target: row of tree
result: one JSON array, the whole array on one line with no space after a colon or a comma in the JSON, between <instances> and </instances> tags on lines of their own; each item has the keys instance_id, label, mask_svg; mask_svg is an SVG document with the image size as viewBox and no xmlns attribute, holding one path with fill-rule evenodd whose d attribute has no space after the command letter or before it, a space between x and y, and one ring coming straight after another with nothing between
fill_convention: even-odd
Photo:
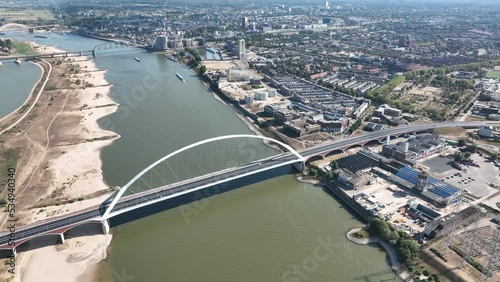
<instances>
[{"instance_id":1,"label":"row of tree","mask_svg":"<svg viewBox=\"0 0 500 282\"><path fill-rule=\"evenodd\" d=\"M404 78L406 77L401 75L394 78L387 83L374 91L368 91L366 94L366 98L367 98L373 101L374 103L379 104L384 104L388 102L389 101L388 96L394 91L395 87L405 82L406 78Z\"/></svg>"},{"instance_id":2,"label":"row of tree","mask_svg":"<svg viewBox=\"0 0 500 282\"><path fill-rule=\"evenodd\" d=\"M13 48L13 41L12 43L11 39L6 39L4 40L0 39L0 48L7 48L9 49Z\"/></svg>"},{"instance_id":3,"label":"row of tree","mask_svg":"<svg viewBox=\"0 0 500 282\"><path fill-rule=\"evenodd\" d=\"M402 231L398 231L392 228L388 223L381 219L377 218L373 218L370 223L370 233L378 237L394 246L401 261L409 267L413 262L419 255L419 246L417 242L409 237L406 233Z\"/></svg>"}]
</instances>

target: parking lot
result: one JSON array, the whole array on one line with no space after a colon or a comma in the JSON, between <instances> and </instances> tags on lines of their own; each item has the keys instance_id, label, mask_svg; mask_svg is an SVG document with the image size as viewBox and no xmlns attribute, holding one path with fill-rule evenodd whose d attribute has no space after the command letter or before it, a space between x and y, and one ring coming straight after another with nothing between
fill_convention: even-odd
<instances>
[{"instance_id":1,"label":"parking lot","mask_svg":"<svg viewBox=\"0 0 500 282\"><path fill-rule=\"evenodd\" d=\"M440 156L435 156L426 160L421 163L424 166L429 168L430 175L460 189L464 190L475 198L481 198L497 191L489 185L491 182L495 182L498 178L499 174L498 168L491 162L487 158L479 156L478 154L472 154L471 159L481 167L468 166L464 166L464 170L460 171L450 166L449 163L454 159Z\"/></svg>"}]
</instances>

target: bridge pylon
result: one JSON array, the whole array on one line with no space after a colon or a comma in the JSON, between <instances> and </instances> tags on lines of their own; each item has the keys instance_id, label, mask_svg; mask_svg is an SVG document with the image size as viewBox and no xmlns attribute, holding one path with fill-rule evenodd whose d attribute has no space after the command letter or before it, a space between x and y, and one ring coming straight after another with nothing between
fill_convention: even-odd
<instances>
[{"instance_id":1,"label":"bridge pylon","mask_svg":"<svg viewBox=\"0 0 500 282\"><path fill-rule=\"evenodd\" d=\"M109 220L107 219L105 219L101 221L103 233L106 235L109 234L110 227L109 224Z\"/></svg>"},{"instance_id":2,"label":"bridge pylon","mask_svg":"<svg viewBox=\"0 0 500 282\"><path fill-rule=\"evenodd\" d=\"M92 50L92 55L95 59L96 55L96 54L95 50Z\"/></svg>"},{"instance_id":3,"label":"bridge pylon","mask_svg":"<svg viewBox=\"0 0 500 282\"><path fill-rule=\"evenodd\" d=\"M61 244L64 244L65 242L65 240L64 233L62 233L61 232L60 237Z\"/></svg>"}]
</instances>

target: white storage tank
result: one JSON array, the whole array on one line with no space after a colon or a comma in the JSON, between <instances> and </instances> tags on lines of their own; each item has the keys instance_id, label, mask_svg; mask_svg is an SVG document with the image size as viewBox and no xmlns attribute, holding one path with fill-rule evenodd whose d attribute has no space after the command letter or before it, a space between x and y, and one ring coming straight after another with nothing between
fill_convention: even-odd
<instances>
[{"instance_id":1,"label":"white storage tank","mask_svg":"<svg viewBox=\"0 0 500 282\"><path fill-rule=\"evenodd\" d=\"M246 94L244 98L245 103L248 104L253 104L254 101L254 97L248 94Z\"/></svg>"},{"instance_id":2,"label":"white storage tank","mask_svg":"<svg viewBox=\"0 0 500 282\"><path fill-rule=\"evenodd\" d=\"M255 93L255 100L258 100L263 101L267 100L268 96L268 92L264 91L260 91Z\"/></svg>"},{"instance_id":3,"label":"white storage tank","mask_svg":"<svg viewBox=\"0 0 500 282\"><path fill-rule=\"evenodd\" d=\"M269 88L267 89L268 97L270 98L275 97L277 94L277 90L273 88Z\"/></svg>"}]
</instances>

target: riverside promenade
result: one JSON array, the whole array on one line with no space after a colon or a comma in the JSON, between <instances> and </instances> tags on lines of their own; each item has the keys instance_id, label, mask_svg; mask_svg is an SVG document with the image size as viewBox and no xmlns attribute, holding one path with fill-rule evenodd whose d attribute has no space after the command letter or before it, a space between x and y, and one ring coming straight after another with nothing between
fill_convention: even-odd
<instances>
[{"instance_id":1,"label":"riverside promenade","mask_svg":"<svg viewBox=\"0 0 500 282\"><path fill-rule=\"evenodd\" d=\"M367 245L371 243L376 243L382 246L388 254L391 267L394 272L404 281L408 281L410 282L414 280L410 278L410 274L406 270L403 264L399 260L396 252L394 248L388 243L384 241L377 237L362 238L358 238L353 235L364 228L354 228L346 233L346 238L352 242L359 245Z\"/></svg>"}]
</instances>

